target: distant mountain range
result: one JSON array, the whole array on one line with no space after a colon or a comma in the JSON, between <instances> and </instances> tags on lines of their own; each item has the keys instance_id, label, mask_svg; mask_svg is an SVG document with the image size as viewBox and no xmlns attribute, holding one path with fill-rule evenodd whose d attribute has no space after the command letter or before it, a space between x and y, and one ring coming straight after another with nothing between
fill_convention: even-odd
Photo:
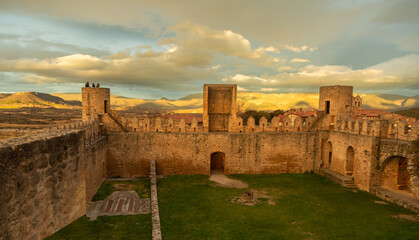
<instances>
[{"instance_id":1,"label":"distant mountain range","mask_svg":"<svg viewBox=\"0 0 419 240\"><path fill-rule=\"evenodd\" d=\"M256 110L274 110L279 109L286 110L292 108L318 108L318 93L268 93L246 92L238 92L237 97L237 102L240 109L245 110L249 109ZM128 109L162 111L170 111L178 113L202 113L202 93L195 93L176 100L170 100L164 97L156 100L149 100L130 98L114 95L111 96L111 105L116 109ZM10 94L0 94L0 108L40 107L45 108L49 107L60 108L79 108L81 105L81 93L55 93L51 94L32 92L19 93ZM363 107L373 109L382 109L390 111L402 110L419 107L419 96L410 97L398 95L380 94L360 94L363 100Z\"/></svg>"},{"instance_id":2,"label":"distant mountain range","mask_svg":"<svg viewBox=\"0 0 419 240\"><path fill-rule=\"evenodd\" d=\"M0 94L0 108L21 108L25 107L48 108L55 108L66 109L81 108L81 102L76 100L64 100L61 98L50 94L34 92L19 92L12 94Z\"/></svg>"}]
</instances>

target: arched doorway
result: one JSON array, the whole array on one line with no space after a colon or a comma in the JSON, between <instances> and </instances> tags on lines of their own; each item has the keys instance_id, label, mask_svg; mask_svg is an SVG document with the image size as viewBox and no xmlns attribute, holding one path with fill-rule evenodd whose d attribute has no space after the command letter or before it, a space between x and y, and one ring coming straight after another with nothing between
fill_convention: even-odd
<instances>
[{"instance_id":1,"label":"arched doorway","mask_svg":"<svg viewBox=\"0 0 419 240\"><path fill-rule=\"evenodd\" d=\"M327 152L326 150L327 156L327 162L329 166L331 165L332 161L332 145L330 141L329 141L326 146Z\"/></svg>"},{"instance_id":2,"label":"arched doorway","mask_svg":"<svg viewBox=\"0 0 419 240\"><path fill-rule=\"evenodd\" d=\"M407 159L404 157L398 156L394 156L386 159L383 163L381 179L381 186L394 190L405 190L410 191L410 176L407 169Z\"/></svg>"},{"instance_id":3,"label":"arched doorway","mask_svg":"<svg viewBox=\"0 0 419 240\"><path fill-rule=\"evenodd\" d=\"M323 140L322 145L322 152L321 156L322 158L321 167L330 167L332 160L332 145L330 141L326 141L328 142L326 143L325 144L326 140Z\"/></svg>"},{"instance_id":4,"label":"arched doorway","mask_svg":"<svg viewBox=\"0 0 419 240\"><path fill-rule=\"evenodd\" d=\"M225 159L225 153L221 152L215 152L211 154L211 173L214 173L219 172L223 173L224 169Z\"/></svg>"},{"instance_id":5,"label":"arched doorway","mask_svg":"<svg viewBox=\"0 0 419 240\"><path fill-rule=\"evenodd\" d=\"M352 146L349 146L347 150L346 157L346 175L351 176L353 175L354 167L354 150Z\"/></svg>"}]
</instances>

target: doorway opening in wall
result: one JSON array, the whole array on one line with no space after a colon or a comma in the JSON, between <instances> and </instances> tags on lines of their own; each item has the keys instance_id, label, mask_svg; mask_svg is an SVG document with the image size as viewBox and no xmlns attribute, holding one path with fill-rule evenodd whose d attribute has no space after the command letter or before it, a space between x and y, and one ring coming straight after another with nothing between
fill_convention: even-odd
<instances>
[{"instance_id":1,"label":"doorway opening in wall","mask_svg":"<svg viewBox=\"0 0 419 240\"><path fill-rule=\"evenodd\" d=\"M225 153L221 152L215 152L211 154L211 166L210 170L211 174L219 173L223 174L224 173L225 157Z\"/></svg>"},{"instance_id":2,"label":"doorway opening in wall","mask_svg":"<svg viewBox=\"0 0 419 240\"><path fill-rule=\"evenodd\" d=\"M104 100L104 113L105 113L109 112L107 111L108 107L108 100Z\"/></svg>"},{"instance_id":3,"label":"doorway opening in wall","mask_svg":"<svg viewBox=\"0 0 419 240\"><path fill-rule=\"evenodd\" d=\"M325 101L325 113L328 114L330 113L330 101Z\"/></svg>"},{"instance_id":4,"label":"doorway opening in wall","mask_svg":"<svg viewBox=\"0 0 419 240\"><path fill-rule=\"evenodd\" d=\"M389 189L399 191L403 191L407 193L411 193L410 180L410 175L407 169L407 158L399 156L388 157L382 164L381 177L381 186Z\"/></svg>"},{"instance_id":5,"label":"doorway opening in wall","mask_svg":"<svg viewBox=\"0 0 419 240\"><path fill-rule=\"evenodd\" d=\"M345 171L347 176L353 176L354 166L354 150L352 146L349 146L347 150L346 157L346 171Z\"/></svg>"},{"instance_id":6,"label":"doorway opening in wall","mask_svg":"<svg viewBox=\"0 0 419 240\"><path fill-rule=\"evenodd\" d=\"M333 150L331 142L326 140L322 140L322 152L321 154L322 158L322 162L321 167L328 168L329 168L332 162L332 158L333 156L332 152L332 148Z\"/></svg>"}]
</instances>

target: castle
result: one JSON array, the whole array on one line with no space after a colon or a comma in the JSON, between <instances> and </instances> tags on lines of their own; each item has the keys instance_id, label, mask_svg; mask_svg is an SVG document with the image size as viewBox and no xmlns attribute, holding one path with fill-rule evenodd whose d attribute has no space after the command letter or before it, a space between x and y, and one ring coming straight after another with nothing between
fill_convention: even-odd
<instances>
[{"instance_id":1,"label":"castle","mask_svg":"<svg viewBox=\"0 0 419 240\"><path fill-rule=\"evenodd\" d=\"M262 116L257 126L251 116L245 124L237 114L237 85L206 84L203 90L203 121L156 117L152 118L126 118L111 109L110 88L82 88L82 122L53 126L35 135L8 139L0 143L0 239L40 239L48 236L86 213L86 206L106 177L133 177L148 176L150 161L155 159L158 175L181 174L197 174L210 175L212 170L222 171L226 174L270 174L315 172L330 178L347 187L355 187L400 204L414 211L419 209L400 200L392 198L392 192L404 192L412 198L419 199L419 180L417 164L411 151L412 141L419 137L419 121L412 123L379 119L374 120L355 118L351 115L353 109L359 109L363 106L360 96L353 98L353 86L326 86L319 89L319 110L307 115L288 114L268 120Z\"/></svg>"}]
</instances>

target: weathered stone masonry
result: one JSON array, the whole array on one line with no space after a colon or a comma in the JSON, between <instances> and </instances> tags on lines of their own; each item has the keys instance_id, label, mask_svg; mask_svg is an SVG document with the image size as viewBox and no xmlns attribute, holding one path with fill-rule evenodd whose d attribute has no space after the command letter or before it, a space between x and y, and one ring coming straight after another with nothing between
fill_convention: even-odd
<instances>
[{"instance_id":1,"label":"weathered stone masonry","mask_svg":"<svg viewBox=\"0 0 419 240\"><path fill-rule=\"evenodd\" d=\"M43 239L62 228L86 213L86 204L90 201L105 177L106 161L106 138L100 137L85 139L92 134L86 134L87 129L82 130L61 130L57 132L49 132L34 139L23 139L6 144L0 145L0 239Z\"/></svg>"},{"instance_id":2,"label":"weathered stone masonry","mask_svg":"<svg viewBox=\"0 0 419 240\"><path fill-rule=\"evenodd\" d=\"M313 163L316 156L316 134L307 132L297 133L262 133L254 134L232 133L167 133L163 134L155 133L108 133L108 176L135 177L148 175L148 165L151 158L157 162L157 172L164 175L171 174L210 174L211 153L216 152L225 153L224 174L253 174L302 173L313 169Z\"/></svg>"},{"instance_id":3,"label":"weathered stone masonry","mask_svg":"<svg viewBox=\"0 0 419 240\"><path fill-rule=\"evenodd\" d=\"M419 120L410 126L403 121L395 123L384 120L370 121L350 118L352 99L352 87L334 86L321 88L320 109L316 115L304 119L297 117L273 118L270 123L263 117L256 126L253 118L249 118L245 127L241 118L236 116L236 85L204 85L204 121L201 125L195 120L187 124L184 119L178 120L157 118L126 119L110 108L110 90L105 88L83 88L83 122L54 126L32 135L3 140L0 145L0 239L41 239L50 235L86 213L86 206L106 177L131 177L148 176L150 172L150 160L155 160L158 174L210 174L212 167L227 174L276 174L326 170L353 180L353 185L368 192L378 192L380 187L407 191L419 199L419 185L418 168L410 151L411 141L417 139L419 128Z\"/></svg>"}]
</instances>

